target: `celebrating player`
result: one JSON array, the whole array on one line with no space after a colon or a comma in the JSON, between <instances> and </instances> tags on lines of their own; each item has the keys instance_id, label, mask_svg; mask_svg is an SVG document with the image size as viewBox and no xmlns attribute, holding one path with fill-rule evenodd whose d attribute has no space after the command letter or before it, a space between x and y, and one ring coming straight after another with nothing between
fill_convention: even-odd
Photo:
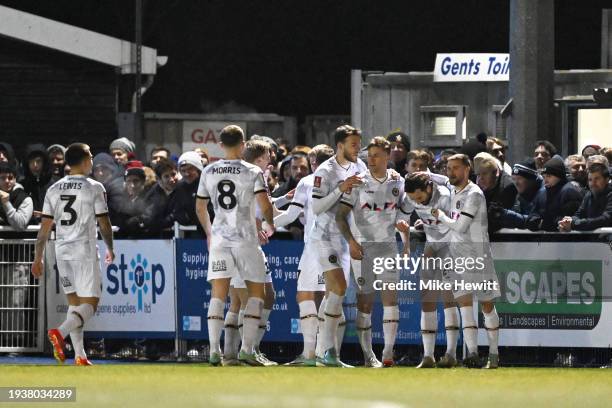
<instances>
[{"instance_id":1,"label":"celebrating player","mask_svg":"<svg viewBox=\"0 0 612 408\"><path fill-rule=\"evenodd\" d=\"M409 222L411 212L415 211L419 218L415 224L416 228L422 227L426 236L426 241L424 252L425 265L421 266L420 277L421 281L443 281L450 282L448 273L442 269L442 261L450 256L448 227L442 224L431 214L431 209L436 208L447 212L450 207L450 190L445 186L441 186L433 183L426 174L412 174L406 178L405 189L406 194L401 207L401 218ZM432 368L436 366L434 354L436 331L438 325L437 310L437 302L440 297L444 304L444 316L447 345L446 353L437 363L437 367L444 368L449 368L457 366L456 353L459 325L459 316L452 292L448 290L437 290L421 289L421 296L422 311L421 316L421 328L424 351L423 359L417 368Z\"/></svg>"},{"instance_id":2,"label":"celebrating player","mask_svg":"<svg viewBox=\"0 0 612 408\"><path fill-rule=\"evenodd\" d=\"M449 217L441 209L435 208L431 212L440 222L450 228L450 251L454 260L472 258L476 264L480 261L483 268L475 267L460 273L455 269L455 282L457 289L453 291L461 312L464 340L468 349L468 356L463 363L468 367L480 367L477 346L477 324L474 317L473 306L474 296L480 302L484 317L484 322L489 343L489 352L488 361L485 368L496 369L499 363L498 340L499 318L493 300L500 295L497 275L494 268L489 240L486 200L480 188L469 180L471 164L468 157L463 154L456 154L448 158L447 169L448 178L432 174L432 180L439 182L448 182L452 186L450 212ZM467 284L484 283L478 290L475 285L470 288L456 285Z\"/></svg>"},{"instance_id":3,"label":"celebrating player","mask_svg":"<svg viewBox=\"0 0 612 408\"><path fill-rule=\"evenodd\" d=\"M48 330L48 337L53 347L54 356L60 364L66 360L64 349L65 339L69 333L75 353L75 364L79 366L92 365L85 354L83 342L83 329L85 324L95 313L101 294L101 282L99 258L96 243L96 219L107 249L105 261L110 264L114 259L112 229L108 213L105 190L102 184L87 177L91 173L93 162L89 146L81 143L76 143L69 146L65 154L65 163L71 167L71 174L59 180L48 189L45 197L40 228L37 238L32 273L36 278L43 274L43 251L54 222L56 226L55 252L60 280L69 304L66 320L57 328Z\"/></svg>"},{"instance_id":4,"label":"celebrating player","mask_svg":"<svg viewBox=\"0 0 612 408\"><path fill-rule=\"evenodd\" d=\"M339 322L342 315L342 305L346 290L350 265L348 245L339 230L335 221L336 211L342 194L349 192L351 188L361 184L361 178L357 175L366 170L365 164L358 158L361 141L361 131L351 126L344 125L337 128L334 135L336 147L336 154L320 165L314 174L313 191L313 212L315 216L315 222L311 235L315 242L320 267L324 274L327 294L325 303L323 328L319 330L324 352L320 363L326 366L341 366L338 355L336 341Z\"/></svg>"},{"instance_id":5,"label":"celebrating player","mask_svg":"<svg viewBox=\"0 0 612 408\"><path fill-rule=\"evenodd\" d=\"M372 349L372 329L371 316L373 303L375 299L375 279L384 283L398 282L399 274L397 269L386 270L377 275L373 270L373 262L375 258L396 259L398 251L395 230L397 214L404 193L403 178L394 178L387 166L390 150L390 144L384 137L375 137L367 147L368 155L368 170L359 175L363 183L350 189L342 195L341 204L337 210L336 220L338 228L349 244L353 273L358 290L357 299L358 312L356 326L365 361L365 366L377 368L384 366L393 366L393 351L399 320L399 310L396 291L383 289L381 295L383 306L383 327L384 337L383 364L377 359ZM354 237L349 226L349 216L351 212L361 236L361 243ZM409 238L406 234L403 239L404 243L404 253L409 253Z\"/></svg>"},{"instance_id":6,"label":"celebrating player","mask_svg":"<svg viewBox=\"0 0 612 408\"><path fill-rule=\"evenodd\" d=\"M316 360L315 347L319 323L318 319L317 304L321 305L322 300L325 290L324 278L318 262L316 245L310 234L314 224L314 215L312 211L312 194L314 179L314 174L301 178L296 188L293 199L289 207L286 211L275 217L275 227L281 227L289 224L303 214L304 220L304 249L298 266L297 299L300 315L300 322L304 345L302 354L286 365L299 366L316 366ZM330 146L321 144L316 146L307 154L312 170L316 171L321 164L333 156L334 152Z\"/></svg>"},{"instance_id":7,"label":"celebrating player","mask_svg":"<svg viewBox=\"0 0 612 408\"><path fill-rule=\"evenodd\" d=\"M199 220L206 233L209 250L208 279L211 283L212 292L208 310L208 326L210 346L210 364L215 365L221 364L220 336L224 326L224 307L232 277L239 276L246 282L248 294L244 315L242 345L237 359L246 364L258 366L262 365L253 351L257 339L264 301L267 270L265 256L260 247L255 217L255 202L259 205L264 219L268 222L270 236L274 229L272 207L261 169L256 166L241 160L244 143L244 134L241 128L234 125L224 127L220 134L220 139L226 158L206 167L201 176L196 201L196 211ZM207 210L207 203L212 200L215 216L212 227Z\"/></svg>"}]
</instances>

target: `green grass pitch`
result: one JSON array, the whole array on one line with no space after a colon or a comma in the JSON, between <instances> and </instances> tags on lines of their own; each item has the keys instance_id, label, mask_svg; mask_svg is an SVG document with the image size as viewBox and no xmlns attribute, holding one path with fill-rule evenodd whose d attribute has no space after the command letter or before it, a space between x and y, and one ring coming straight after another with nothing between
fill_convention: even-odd
<instances>
[{"instance_id":1,"label":"green grass pitch","mask_svg":"<svg viewBox=\"0 0 612 408\"><path fill-rule=\"evenodd\" d=\"M549 407L587 407L612 405L612 369L501 368L497 370L440 369L418 370L414 368L371 369L309 368L278 367L264 368L238 367L212 367L202 364L123 364L88 367L60 366L0 366L0 386L75 386L77 390L77 402L50 405L72 407L161 407L168 408L191 407L264 407L268 408L287 407L297 408L308 407L389 408L412 407L453 407L458 406L499 408L544 406ZM10 406L45 406L49 404L18 403ZM10 404L0 402L0 408Z\"/></svg>"}]
</instances>

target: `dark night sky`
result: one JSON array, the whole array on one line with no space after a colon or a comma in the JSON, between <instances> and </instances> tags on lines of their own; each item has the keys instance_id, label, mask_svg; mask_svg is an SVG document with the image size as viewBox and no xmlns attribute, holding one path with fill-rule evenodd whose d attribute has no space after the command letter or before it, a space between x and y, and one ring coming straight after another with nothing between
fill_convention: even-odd
<instances>
[{"instance_id":1,"label":"dark night sky","mask_svg":"<svg viewBox=\"0 0 612 408\"><path fill-rule=\"evenodd\" d=\"M232 100L260 111L294 115L349 113L350 68L390 71L432 71L436 52L508 52L509 0L416 1L228 0L205 1L185 0L145 0L144 44L158 49L159 54L169 56L169 63L158 71L154 85L143 99L144 111L200 112L200 99L205 98L221 103ZM601 8L612 8L612 1L593 1L557 0L555 15L556 69L598 68L600 59ZM134 2L126 0L82 0L76 1L0 0L0 4L133 41Z\"/></svg>"}]
</instances>

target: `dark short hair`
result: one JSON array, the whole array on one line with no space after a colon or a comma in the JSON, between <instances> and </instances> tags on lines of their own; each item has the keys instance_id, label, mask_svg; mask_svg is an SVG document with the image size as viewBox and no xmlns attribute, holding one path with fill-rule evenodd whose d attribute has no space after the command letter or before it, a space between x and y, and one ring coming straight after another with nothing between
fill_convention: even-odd
<instances>
[{"instance_id":1,"label":"dark short hair","mask_svg":"<svg viewBox=\"0 0 612 408\"><path fill-rule=\"evenodd\" d=\"M388 155L390 152L391 148L391 144L388 140L381 136L375 136L370 142L367 147L368 152L371 147L377 147L383 149Z\"/></svg>"},{"instance_id":2,"label":"dark short hair","mask_svg":"<svg viewBox=\"0 0 612 408\"><path fill-rule=\"evenodd\" d=\"M588 168L589 173L600 173L602 177L607 178L611 177L610 176L609 168L603 164L601 163L594 163Z\"/></svg>"},{"instance_id":3,"label":"dark short hair","mask_svg":"<svg viewBox=\"0 0 612 408\"><path fill-rule=\"evenodd\" d=\"M153 148L151 152L151 156L155 153L159 151L165 151L167 154L168 158L170 157L171 153L169 149L163 146L158 145Z\"/></svg>"},{"instance_id":4,"label":"dark short hair","mask_svg":"<svg viewBox=\"0 0 612 408\"><path fill-rule=\"evenodd\" d=\"M81 143L73 143L66 148L65 158L65 162L70 166L76 166L82 163L83 160L90 157L90 148L87 144Z\"/></svg>"},{"instance_id":5,"label":"dark short hair","mask_svg":"<svg viewBox=\"0 0 612 408\"><path fill-rule=\"evenodd\" d=\"M296 151L289 156L291 156L291 160L298 159L302 158L307 160L308 162L308 155L305 153L301 151Z\"/></svg>"},{"instance_id":6,"label":"dark short hair","mask_svg":"<svg viewBox=\"0 0 612 408\"><path fill-rule=\"evenodd\" d=\"M416 191L416 190L420 190L425 191L427 187L431 182L428 175L415 173L408 176L405 181L405 193L412 193Z\"/></svg>"},{"instance_id":7,"label":"dark short hair","mask_svg":"<svg viewBox=\"0 0 612 408\"><path fill-rule=\"evenodd\" d=\"M342 125L337 128L334 133L334 141L336 145L339 143L344 142L347 137L354 135L361 137L361 130L349 125Z\"/></svg>"},{"instance_id":8,"label":"dark short hair","mask_svg":"<svg viewBox=\"0 0 612 408\"><path fill-rule=\"evenodd\" d=\"M220 139L223 144L228 147L234 147L240 144L244 139L244 132L239 126L235 125L228 125L222 129L220 135Z\"/></svg>"},{"instance_id":9,"label":"dark short hair","mask_svg":"<svg viewBox=\"0 0 612 408\"><path fill-rule=\"evenodd\" d=\"M546 140L539 140L535 142L534 150L539 146L544 146L548 152L549 152L551 157L557 154L557 150L555 146L550 142Z\"/></svg>"},{"instance_id":10,"label":"dark short hair","mask_svg":"<svg viewBox=\"0 0 612 408\"><path fill-rule=\"evenodd\" d=\"M156 173L157 178L161 178L164 173L174 170L175 172L177 169L177 167L174 161L165 158L161 158L158 162L154 167L155 175Z\"/></svg>"},{"instance_id":11,"label":"dark short hair","mask_svg":"<svg viewBox=\"0 0 612 408\"><path fill-rule=\"evenodd\" d=\"M317 165L320 165L334 155L334 151L332 147L324 144L320 144L315 146L314 146L308 154L308 157L314 157Z\"/></svg>"},{"instance_id":12,"label":"dark short hair","mask_svg":"<svg viewBox=\"0 0 612 408\"><path fill-rule=\"evenodd\" d=\"M464 166L472 168L471 167L471 163L468 155L460 153L451 156L447 158L447 162L451 161L452 160L456 160L461 161Z\"/></svg>"}]
</instances>

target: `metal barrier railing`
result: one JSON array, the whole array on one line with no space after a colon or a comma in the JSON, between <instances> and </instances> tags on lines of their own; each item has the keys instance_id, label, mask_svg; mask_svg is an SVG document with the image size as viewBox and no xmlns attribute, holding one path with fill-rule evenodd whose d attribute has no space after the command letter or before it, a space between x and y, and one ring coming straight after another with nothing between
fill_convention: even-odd
<instances>
[{"instance_id":1,"label":"metal barrier railing","mask_svg":"<svg viewBox=\"0 0 612 408\"><path fill-rule=\"evenodd\" d=\"M35 239L0 239L0 352L42 352L44 347L43 339L45 327L45 321L44 290L45 286L44 279L34 279L30 272L34 254Z\"/></svg>"}]
</instances>

